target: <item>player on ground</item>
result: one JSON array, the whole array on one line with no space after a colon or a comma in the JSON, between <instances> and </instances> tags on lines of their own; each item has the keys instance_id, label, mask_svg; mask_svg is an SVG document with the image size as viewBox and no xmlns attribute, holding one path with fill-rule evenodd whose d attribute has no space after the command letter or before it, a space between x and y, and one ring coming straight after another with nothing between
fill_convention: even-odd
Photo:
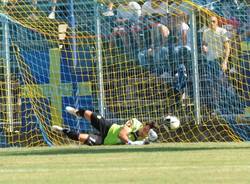
<instances>
[{"instance_id":1,"label":"player on ground","mask_svg":"<svg viewBox=\"0 0 250 184\"><path fill-rule=\"evenodd\" d=\"M61 132L73 140L79 141L84 144L89 145L103 145L101 144L108 145L124 144L133 145L140 145L147 144L151 141L155 141L158 137L156 133L153 129L155 127L155 123L153 122L143 124L135 118L128 120L124 125L120 125L110 122L106 120L101 116L89 110L81 109L76 109L70 106L66 107L66 111L73 115L77 117L82 117L89 121L93 127L99 131L99 134L91 134L79 133L71 130L67 128L63 128L58 126L52 126L52 129Z\"/></svg>"}]
</instances>

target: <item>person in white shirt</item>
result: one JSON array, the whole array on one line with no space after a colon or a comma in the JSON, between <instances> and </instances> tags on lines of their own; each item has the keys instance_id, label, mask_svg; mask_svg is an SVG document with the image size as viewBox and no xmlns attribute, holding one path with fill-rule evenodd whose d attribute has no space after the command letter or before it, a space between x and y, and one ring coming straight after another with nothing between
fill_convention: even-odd
<instances>
[{"instance_id":1,"label":"person in white shirt","mask_svg":"<svg viewBox=\"0 0 250 184\"><path fill-rule=\"evenodd\" d=\"M228 66L228 60L230 52L230 45L228 35L226 29L222 28L218 26L218 21L217 17L213 16L210 19L210 27L203 31L203 42L202 49L205 54L208 61L214 61L216 60L221 61L221 68L224 72L227 70Z\"/></svg>"},{"instance_id":2,"label":"person in white shirt","mask_svg":"<svg viewBox=\"0 0 250 184\"><path fill-rule=\"evenodd\" d=\"M55 19L55 15L56 7L57 0L50 0L52 1L51 12L48 17L50 19ZM32 3L36 10L37 6L37 0L32 0Z\"/></svg>"},{"instance_id":3,"label":"person in white shirt","mask_svg":"<svg viewBox=\"0 0 250 184\"><path fill-rule=\"evenodd\" d=\"M203 31L203 38L202 49L206 57L205 66L206 67L203 71L208 75L206 75L208 83L206 85L207 95L213 95L209 97L212 99L209 99L210 105L214 111L213 113L227 114L231 114L240 112L243 108L239 95L232 85L228 79L228 66L230 51L230 41L226 29L222 28L218 26L218 18L215 16L211 16L209 19L209 27Z\"/></svg>"},{"instance_id":4,"label":"person in white shirt","mask_svg":"<svg viewBox=\"0 0 250 184\"><path fill-rule=\"evenodd\" d=\"M107 6L106 11L102 13L102 15L107 17L114 16L114 14L113 9L114 5L111 1Z\"/></svg>"},{"instance_id":5,"label":"person in white shirt","mask_svg":"<svg viewBox=\"0 0 250 184\"><path fill-rule=\"evenodd\" d=\"M169 30L167 26L168 6L168 1L164 0L147 0L142 6L142 18L144 21L144 31L149 32L146 34L144 34L144 40L146 40L144 47L139 53L138 56L139 63L140 65L156 72L160 71L165 69L164 65L166 65L168 52L167 42L169 34Z\"/></svg>"},{"instance_id":6,"label":"person in white shirt","mask_svg":"<svg viewBox=\"0 0 250 184\"><path fill-rule=\"evenodd\" d=\"M128 1L121 4L119 5L116 10L117 13L115 22L116 26L113 29L113 30L111 42L111 47L117 38L113 36L117 36L118 35L122 38L124 46L127 48L128 48L130 43L127 41L131 40L130 41L134 39L137 43L138 41L138 33L137 35L139 28L139 21L141 14L141 7L137 2L133 1ZM130 38L131 35L134 38Z\"/></svg>"},{"instance_id":7,"label":"person in white shirt","mask_svg":"<svg viewBox=\"0 0 250 184\"><path fill-rule=\"evenodd\" d=\"M185 48L190 51L191 49L191 33L190 28L188 24L189 20L189 16L192 10L192 8L188 3L183 0L177 0L169 7L169 11L171 16L169 23L171 28L171 32L174 33L175 33L176 40L175 47L175 52L178 52L180 48L186 47Z\"/></svg>"},{"instance_id":8,"label":"person in white shirt","mask_svg":"<svg viewBox=\"0 0 250 184\"><path fill-rule=\"evenodd\" d=\"M148 24L150 24L150 27L153 28L158 28L160 33L163 38L167 38L169 35L169 30L167 26L168 20L168 12L169 14L168 5L168 1L166 0L147 0L142 6L142 14L141 12L142 18L147 17ZM154 38L150 38L151 40ZM152 34L151 35L152 37Z\"/></svg>"},{"instance_id":9,"label":"person in white shirt","mask_svg":"<svg viewBox=\"0 0 250 184\"><path fill-rule=\"evenodd\" d=\"M136 23L138 22L141 15L141 7L137 2L133 1L129 2L128 0L128 2L124 2L124 4L120 4L117 9L117 18L119 19L123 19L135 22Z\"/></svg>"},{"instance_id":10,"label":"person in white shirt","mask_svg":"<svg viewBox=\"0 0 250 184\"><path fill-rule=\"evenodd\" d=\"M183 21L179 23L178 22L176 29L177 29L176 34L177 32L177 42L175 48L174 47L175 52L178 52L181 48L185 48L190 51L191 51L191 33L189 25Z\"/></svg>"},{"instance_id":11,"label":"person in white shirt","mask_svg":"<svg viewBox=\"0 0 250 184\"><path fill-rule=\"evenodd\" d=\"M147 0L142 6L142 16L151 16L155 14L161 15L161 19L160 23L164 24L165 26L167 25L168 13L169 13L168 6L168 1L164 0Z\"/></svg>"}]
</instances>

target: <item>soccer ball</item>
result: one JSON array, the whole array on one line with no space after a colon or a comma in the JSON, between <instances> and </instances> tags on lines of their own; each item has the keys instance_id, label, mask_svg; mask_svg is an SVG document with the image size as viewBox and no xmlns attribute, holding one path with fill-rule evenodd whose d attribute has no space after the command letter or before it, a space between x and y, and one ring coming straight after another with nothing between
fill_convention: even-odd
<instances>
[{"instance_id":1,"label":"soccer ball","mask_svg":"<svg viewBox=\"0 0 250 184\"><path fill-rule=\"evenodd\" d=\"M169 116L164 117L164 122L170 130L175 130L179 128L180 126L180 120L175 116L167 115Z\"/></svg>"}]
</instances>

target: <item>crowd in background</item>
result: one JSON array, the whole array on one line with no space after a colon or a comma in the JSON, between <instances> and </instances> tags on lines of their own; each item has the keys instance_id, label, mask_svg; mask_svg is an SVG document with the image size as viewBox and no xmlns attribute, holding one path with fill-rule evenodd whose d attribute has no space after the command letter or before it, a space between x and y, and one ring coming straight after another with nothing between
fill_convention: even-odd
<instances>
[{"instance_id":1,"label":"crowd in background","mask_svg":"<svg viewBox=\"0 0 250 184\"><path fill-rule=\"evenodd\" d=\"M123 47L125 52L132 48L140 65L150 70L158 75L172 75L170 69L175 71L184 66L184 69L189 64L184 62L191 59L192 40L193 36L190 26L191 15L194 8L190 4L183 0L148 0L140 4L134 1L129 1L115 6L114 3L109 3L107 10L102 15L109 18L113 24L108 32L111 47ZM230 113L242 110L238 92L229 82L228 77L228 73L236 69L228 63L233 63L236 57L241 57L242 52L239 43L243 40L249 40L249 16L243 15L241 20L237 20L233 13L229 14L232 8L242 12L241 9L246 7L241 2L232 0L232 2L220 1L208 1L204 2L204 7L218 14L218 15L201 17L204 19L197 23L198 46L199 55L203 63L203 70L206 74L202 75L208 82L204 85L206 89L206 96L211 96L208 101L212 108L218 113ZM114 45L119 36L122 41L120 44ZM175 62L176 66L170 66L171 61L176 58ZM186 58L180 61L179 57ZM232 104L227 102L231 100ZM178 64L182 64L180 68Z\"/></svg>"},{"instance_id":2,"label":"crowd in background","mask_svg":"<svg viewBox=\"0 0 250 184\"><path fill-rule=\"evenodd\" d=\"M186 72L186 68L190 69L192 64L191 62L193 40L197 39L199 60L204 63L204 71L213 71L213 73L209 72L204 76L209 80L212 86L216 86L212 96L224 97L224 102L229 101L225 98L233 98L237 101L234 88L229 85L227 77L230 71L234 72L236 69L230 66L244 52L238 52L241 50L239 43L244 40L250 41L250 17L249 19L250 8L244 3L247 1L233 0L226 1L222 0L213 1L211 0L196 0L201 6L216 13L216 16L210 16L200 13L200 17L195 19L197 31L192 29L191 15L194 9L192 5L184 0L152 0L138 1L128 0L123 2L113 1L106 4L100 4L101 26L102 41L108 43L106 45L109 49L122 50L122 53L126 53L134 58L141 67L156 75L165 78L168 83L170 78L177 75L177 81L174 85L175 90L179 93L183 93L183 89L186 84L185 80L190 73ZM49 11L48 16L49 19L59 19L58 7L59 1L55 0L51 0L47 10ZM36 10L38 6L38 0L32 0L31 3ZM216 98L210 103L215 105ZM207 90L213 88L207 84ZM197 38L192 37L196 31ZM31 21L35 19L31 13ZM78 19L80 15L75 15ZM89 21L85 19L81 21ZM207 94L211 94L208 90ZM225 107L225 104L220 105Z\"/></svg>"}]
</instances>

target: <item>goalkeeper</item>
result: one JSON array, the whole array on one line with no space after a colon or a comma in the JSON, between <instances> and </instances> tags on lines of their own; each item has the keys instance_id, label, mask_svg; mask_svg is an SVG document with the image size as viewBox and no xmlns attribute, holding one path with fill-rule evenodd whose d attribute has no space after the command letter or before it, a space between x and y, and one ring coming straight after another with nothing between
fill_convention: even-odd
<instances>
[{"instance_id":1,"label":"goalkeeper","mask_svg":"<svg viewBox=\"0 0 250 184\"><path fill-rule=\"evenodd\" d=\"M119 144L136 145L140 145L149 144L150 141L154 141L158 138L157 133L152 129L155 128L155 123L153 122L143 124L135 118L128 120L124 125L120 125L110 122L106 120L101 116L89 110L81 109L77 109L68 106L66 109L67 112L77 117L82 117L89 121L93 127L97 129L100 132L97 134L91 134L79 133L71 130L67 128L63 128L55 125L51 127L53 130L61 132L71 139L74 140L79 141L84 144L92 146L93 145L115 145Z\"/></svg>"}]
</instances>

